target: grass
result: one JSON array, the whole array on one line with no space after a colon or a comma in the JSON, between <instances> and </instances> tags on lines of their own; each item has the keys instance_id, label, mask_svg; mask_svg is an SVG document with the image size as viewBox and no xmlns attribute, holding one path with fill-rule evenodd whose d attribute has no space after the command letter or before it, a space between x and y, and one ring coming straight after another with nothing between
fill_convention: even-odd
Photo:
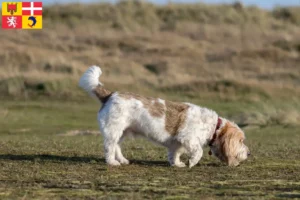
<instances>
[{"instance_id":1,"label":"grass","mask_svg":"<svg viewBox=\"0 0 300 200\"><path fill-rule=\"evenodd\" d=\"M247 143L252 152L251 158L237 168L229 168L215 158L209 156L206 151L200 163L192 169L180 169L170 167L166 160L166 150L145 140L135 139L127 139L123 144L124 153L132 164L115 168L109 167L105 164L102 143L102 137L98 135L81 135L67 136L61 135L70 130L97 130L96 113L99 106L95 101L87 101L83 103L70 102L30 101L3 101L1 105L1 120L0 163L1 167L0 178L0 198L5 199L72 199L76 198L93 199L101 198L116 199L189 199L193 198L210 199L222 198L227 199L237 199L246 198L261 199L300 198L299 153L300 148L298 142L300 138L298 133L299 127L291 125L249 126L245 128ZM220 110L228 113L236 109L234 104L225 106L220 103Z\"/></svg>"}]
</instances>

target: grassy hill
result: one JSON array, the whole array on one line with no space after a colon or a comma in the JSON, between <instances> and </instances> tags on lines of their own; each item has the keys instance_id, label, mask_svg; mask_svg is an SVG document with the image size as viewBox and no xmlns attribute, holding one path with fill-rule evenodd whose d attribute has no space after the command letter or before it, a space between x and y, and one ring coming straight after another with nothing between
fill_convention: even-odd
<instances>
[{"instance_id":1,"label":"grassy hill","mask_svg":"<svg viewBox=\"0 0 300 200\"><path fill-rule=\"evenodd\" d=\"M131 91L150 96L158 96L179 101L190 101L206 105L211 101L224 102L238 102L258 105L271 101L272 107L269 108L270 102L263 109L268 117L282 113L290 117L292 110L299 107L298 100L300 92L300 55L300 8L278 8L268 11L253 7L245 7L239 3L228 5L184 4L170 4L162 6L136 1L123 1L114 5L105 3L84 5L80 4L58 5L47 7L44 11L44 30L1 30L0 35L0 90L2 99L57 99L80 100L87 99L86 95L77 87L77 81L82 72L89 66L95 64L102 66L104 72L101 78L105 85L112 90ZM291 119L296 122L299 116L293 112ZM282 108L282 102L288 105L291 109ZM272 108L275 103L281 107Z\"/></svg>"},{"instance_id":2,"label":"grassy hill","mask_svg":"<svg viewBox=\"0 0 300 200\"><path fill-rule=\"evenodd\" d=\"M272 11L267 11L254 7L244 7L240 4L226 5L212 5L198 4L184 5L170 4L163 6L156 6L151 4L133 1L124 1L115 5L107 4L92 4L88 5L74 4L47 7L44 12L44 29L36 31L19 30L15 31L1 31L0 40L1 44L0 64L1 90L2 94L10 96L21 96L37 87L39 96L43 91L46 95L69 94L64 89L68 84L56 87L48 82L57 82L76 79L90 64L97 64L102 66L104 71L103 81L109 85L113 84L117 88L134 83L150 89L161 88L187 87L190 89L202 91L204 89L212 91L210 87L228 87L227 82L235 91L245 88L256 88L252 92L263 93L267 96L272 95L282 89L298 93L299 75L300 29L300 8L279 8ZM218 94L228 90L219 89Z\"/></svg>"}]
</instances>

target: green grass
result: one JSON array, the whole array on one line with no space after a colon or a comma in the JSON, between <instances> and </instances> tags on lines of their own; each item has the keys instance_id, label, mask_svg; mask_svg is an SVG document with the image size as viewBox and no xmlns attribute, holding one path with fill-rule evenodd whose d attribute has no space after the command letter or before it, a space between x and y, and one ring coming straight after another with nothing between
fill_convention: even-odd
<instances>
[{"instance_id":1,"label":"green grass","mask_svg":"<svg viewBox=\"0 0 300 200\"><path fill-rule=\"evenodd\" d=\"M215 158L208 155L207 150L199 164L191 169L182 169L170 167L166 160L166 150L147 141L138 139L128 139L123 144L124 153L132 164L125 166L113 168L106 165L103 158L102 137L98 135L70 136L62 136L61 134L69 130L97 130L96 113L99 107L95 101L79 102L21 101L2 101L0 105L0 133L1 137L0 144L0 199L72 199L76 198L93 199L100 198L113 199L223 199L271 199L300 198L300 145L299 126L289 126L278 125L255 127L249 126L245 128L247 143L252 153L251 157L239 167L233 168L227 167ZM219 102L216 106L220 112L231 113L238 108L234 103L223 104Z\"/></svg>"}]
</instances>

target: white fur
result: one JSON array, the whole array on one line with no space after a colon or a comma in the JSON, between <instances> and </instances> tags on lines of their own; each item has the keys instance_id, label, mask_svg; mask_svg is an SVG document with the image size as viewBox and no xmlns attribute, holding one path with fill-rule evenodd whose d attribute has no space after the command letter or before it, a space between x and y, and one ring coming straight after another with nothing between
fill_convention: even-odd
<instances>
[{"instance_id":1,"label":"white fur","mask_svg":"<svg viewBox=\"0 0 300 200\"><path fill-rule=\"evenodd\" d=\"M148 110L143 106L142 102L136 99L123 99L118 93L114 93L102 109L98 112L98 121L105 140L104 144L105 146L107 163L113 165L120 165L118 164L126 159L122 156L118 159L115 148L119 148L119 143L122 137L126 136L128 133L136 135L140 135L145 137L168 148L168 157L170 164L181 167L185 166L180 160L179 158L181 154L187 151L191 156L189 163L190 167L192 167L198 163L202 156L203 148L211 138L215 130L218 116L215 112L208 109L199 107L190 103L185 124L181 131L175 136L171 136L165 129L165 116L160 118L151 116ZM162 99L161 102L165 102Z\"/></svg>"},{"instance_id":2,"label":"white fur","mask_svg":"<svg viewBox=\"0 0 300 200\"><path fill-rule=\"evenodd\" d=\"M99 80L100 75L101 77L102 72L100 68L101 67L95 66L91 66L82 76L79 81L79 86L87 92L92 96L95 97L95 96L92 92L99 84L102 85L101 81L100 83Z\"/></svg>"},{"instance_id":3,"label":"white fur","mask_svg":"<svg viewBox=\"0 0 300 200\"><path fill-rule=\"evenodd\" d=\"M133 98L130 99L124 98L118 92L114 92L98 113L98 120L100 128L104 138L104 143L106 162L110 165L128 164L128 161L122 154L120 146L120 141L126 136L130 134L143 136L148 138L151 140L164 146L168 149L168 159L171 165L180 167L184 167L185 165L180 159L181 154L187 152L190 156L189 163L189 167L192 167L198 163L202 156L204 146L212 139L218 120L218 115L213 111L193 104L187 103L188 107L187 116L183 127L177 135L173 136L168 133L165 128L165 115L162 117L153 117L140 100ZM101 68L94 66L87 70L87 71L80 80L79 85L89 93L99 84L98 79L101 74ZM165 100L159 99L157 100L165 106ZM222 125L223 127L226 121L224 118Z\"/></svg>"}]
</instances>

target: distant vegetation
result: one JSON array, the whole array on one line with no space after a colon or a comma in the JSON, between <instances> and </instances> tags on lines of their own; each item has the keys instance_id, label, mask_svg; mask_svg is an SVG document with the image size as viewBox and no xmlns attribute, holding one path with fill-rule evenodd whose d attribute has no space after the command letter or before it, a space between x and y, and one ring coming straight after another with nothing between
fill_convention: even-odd
<instances>
[{"instance_id":1,"label":"distant vegetation","mask_svg":"<svg viewBox=\"0 0 300 200\"><path fill-rule=\"evenodd\" d=\"M176 4L170 3L164 6L159 6L144 2L138 1L121 1L115 5L107 3L86 5L78 4L53 6L46 9L44 13L45 17L52 21L62 20L63 22L74 23L77 19L79 23L87 23L90 21L96 21L98 24L105 25L112 28L121 28L119 29L134 28L130 26L138 25L143 27L154 28L161 30L165 27L172 27L178 23L183 21L187 21L200 23L219 24L240 24L249 23L269 25L273 25L281 21L282 22L300 25L300 7L296 7L276 8L271 11L266 11L254 6L246 7L239 3L219 5L210 5L201 3L195 4Z\"/></svg>"},{"instance_id":2,"label":"distant vegetation","mask_svg":"<svg viewBox=\"0 0 300 200\"><path fill-rule=\"evenodd\" d=\"M101 79L110 90L130 91L180 101L190 101L201 104L214 101L221 102L241 102L258 105L271 101L263 109L264 123L278 117L278 112L289 116L290 111L300 107L298 101L300 94L300 7L286 8L279 8L269 11L254 7L246 7L240 3L224 5L188 4L169 4L161 6L139 1L122 1L116 4L103 3L82 5L78 4L56 5L44 8L44 29L40 31L0 31L0 90L2 99L65 99L78 101L89 98L76 86L79 76L92 64L101 65L104 72ZM299 119L296 111L290 119ZM254 112L263 110L255 108ZM276 103L277 108L271 107Z\"/></svg>"}]
</instances>

